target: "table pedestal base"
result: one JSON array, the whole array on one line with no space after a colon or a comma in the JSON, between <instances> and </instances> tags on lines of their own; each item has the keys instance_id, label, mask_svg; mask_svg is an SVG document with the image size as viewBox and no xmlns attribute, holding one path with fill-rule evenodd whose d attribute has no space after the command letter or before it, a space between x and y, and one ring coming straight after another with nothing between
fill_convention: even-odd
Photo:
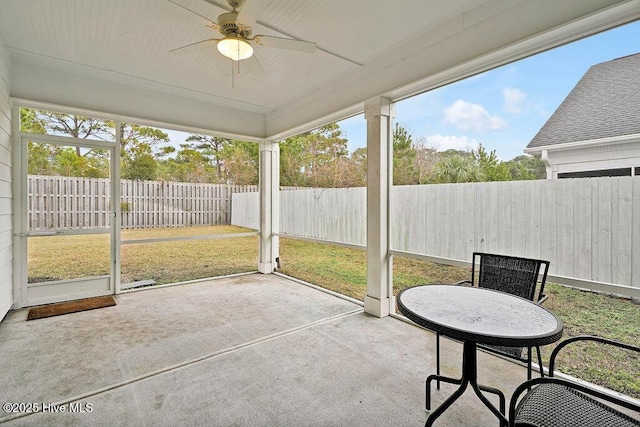
<instances>
[{"instance_id":1,"label":"table pedestal base","mask_svg":"<svg viewBox=\"0 0 640 427\"><path fill-rule=\"evenodd\" d=\"M456 379L439 375L430 375L426 381L426 409L430 410L430 388L432 380L437 380L448 383L459 385L459 388L428 416L425 427L432 426L433 422L463 394L469 384L471 385L476 394L485 405L498 417L501 427L505 427L509 424L505 414L505 396L499 389L477 384L477 358L476 343L465 341L463 345L463 352L462 375L460 379ZM495 394L499 397L500 403L500 411L493 405L481 391Z\"/></svg>"}]
</instances>

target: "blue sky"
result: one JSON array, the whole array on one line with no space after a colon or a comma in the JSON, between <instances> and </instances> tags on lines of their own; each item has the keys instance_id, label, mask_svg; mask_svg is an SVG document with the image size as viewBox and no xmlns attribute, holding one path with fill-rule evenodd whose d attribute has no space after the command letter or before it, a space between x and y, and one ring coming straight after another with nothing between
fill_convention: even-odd
<instances>
[{"instance_id":1,"label":"blue sky","mask_svg":"<svg viewBox=\"0 0 640 427\"><path fill-rule=\"evenodd\" d=\"M640 22L635 22L501 67L426 93L396 103L396 121L412 133L414 141L421 140L427 145L441 151L451 148L466 150L475 149L481 142L488 150L495 150L500 159L509 160L521 154L526 146L591 65L640 52ZM363 115L339 122L348 139L350 152L366 145L366 125Z\"/></svg>"}]
</instances>

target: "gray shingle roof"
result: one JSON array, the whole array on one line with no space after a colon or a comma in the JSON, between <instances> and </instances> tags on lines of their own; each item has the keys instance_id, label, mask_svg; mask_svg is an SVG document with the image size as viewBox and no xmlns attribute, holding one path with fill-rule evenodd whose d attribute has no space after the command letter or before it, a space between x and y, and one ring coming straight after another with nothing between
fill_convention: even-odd
<instances>
[{"instance_id":1,"label":"gray shingle roof","mask_svg":"<svg viewBox=\"0 0 640 427\"><path fill-rule=\"evenodd\" d=\"M531 148L565 143L640 133L640 53L593 65L585 74L528 145L527 148Z\"/></svg>"}]
</instances>

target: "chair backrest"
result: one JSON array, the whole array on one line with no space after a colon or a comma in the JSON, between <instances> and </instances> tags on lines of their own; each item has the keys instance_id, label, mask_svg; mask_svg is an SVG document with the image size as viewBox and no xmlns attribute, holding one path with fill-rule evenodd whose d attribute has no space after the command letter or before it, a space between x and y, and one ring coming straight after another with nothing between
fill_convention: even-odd
<instances>
[{"instance_id":1,"label":"chair backrest","mask_svg":"<svg viewBox=\"0 0 640 427\"><path fill-rule=\"evenodd\" d=\"M473 252L472 282L476 284L476 259L480 258L479 267L477 273L477 286L492 289L508 293L534 301L540 301L544 299L544 287L549 266L549 261L493 254ZM536 288L541 268L544 268L539 292L536 299Z\"/></svg>"}]
</instances>

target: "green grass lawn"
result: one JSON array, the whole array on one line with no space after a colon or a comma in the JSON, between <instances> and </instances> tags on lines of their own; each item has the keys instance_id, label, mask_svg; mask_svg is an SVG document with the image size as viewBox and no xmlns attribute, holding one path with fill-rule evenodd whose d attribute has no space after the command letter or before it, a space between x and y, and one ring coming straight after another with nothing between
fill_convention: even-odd
<instances>
[{"instance_id":1,"label":"green grass lawn","mask_svg":"<svg viewBox=\"0 0 640 427\"><path fill-rule=\"evenodd\" d=\"M256 270L258 255L257 235L249 237L122 245L122 282L152 279L161 284ZM543 305L560 317L565 325L564 338L583 334L597 335L635 344L640 343L640 304L628 300L547 284L549 298ZM360 250L344 248L331 245L281 238L280 245L281 272L362 301L366 293L366 253ZM88 236L63 236L30 238L28 250L30 282L109 274L109 235ZM617 351L603 351L601 347L588 346L567 347L559 361L561 371L617 390L640 399L640 357L632 357ZM451 283L471 277L469 269L454 267L394 256L393 271L395 293L408 286L425 283ZM210 227L122 230L122 240L233 233L249 230L231 226ZM548 360L553 345L543 348L544 357Z\"/></svg>"},{"instance_id":2,"label":"green grass lawn","mask_svg":"<svg viewBox=\"0 0 640 427\"><path fill-rule=\"evenodd\" d=\"M543 305L562 319L565 326L563 338L581 335L596 335L640 346L640 304L630 300L568 288L550 283L547 288L548 299ZM571 345L562 350L558 359L558 366L564 372L613 389L636 398L640 398L640 355L614 349L591 343L581 344L573 346ZM543 359L547 362L553 346L543 347Z\"/></svg>"},{"instance_id":3,"label":"green grass lawn","mask_svg":"<svg viewBox=\"0 0 640 427\"><path fill-rule=\"evenodd\" d=\"M126 283L142 280L154 280L158 285L257 270L258 254L258 244L257 235L248 237L201 240L194 240L131 244L121 245L121 282ZM109 235L97 235L51 236L30 238L28 244L28 271L29 283L109 274L109 256L110 250ZM138 230L122 230L121 239L126 240L177 237L200 235L241 233L249 230L232 226L208 226L203 227L150 229Z\"/></svg>"},{"instance_id":4,"label":"green grass lawn","mask_svg":"<svg viewBox=\"0 0 640 427\"><path fill-rule=\"evenodd\" d=\"M366 251L347 248L331 245L291 239L280 238L280 246L281 272L351 297L363 301L366 294ZM395 293L407 287L423 283L453 283L467 278L471 275L467 270L446 265L438 264L400 257L394 257L393 269L394 289Z\"/></svg>"}]
</instances>

